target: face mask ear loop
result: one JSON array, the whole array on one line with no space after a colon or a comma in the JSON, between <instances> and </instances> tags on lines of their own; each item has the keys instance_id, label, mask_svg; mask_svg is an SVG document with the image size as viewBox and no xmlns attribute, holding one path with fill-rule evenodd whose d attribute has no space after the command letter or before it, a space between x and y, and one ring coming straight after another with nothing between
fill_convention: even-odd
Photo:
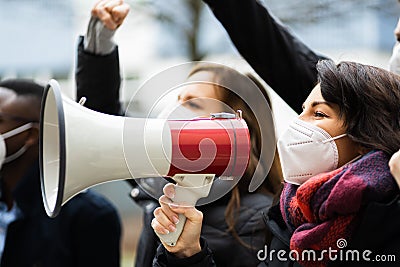
<instances>
[{"instance_id":1,"label":"face mask ear loop","mask_svg":"<svg viewBox=\"0 0 400 267\"><path fill-rule=\"evenodd\" d=\"M4 164L7 163L8 163L16 159L21 156L25 153L27 149L26 145L23 146L23 147L13 154L5 158L3 162Z\"/></svg>"},{"instance_id":2,"label":"face mask ear loop","mask_svg":"<svg viewBox=\"0 0 400 267\"><path fill-rule=\"evenodd\" d=\"M2 134L3 138L6 139L13 136L18 134L29 129L33 127L33 123L28 123L19 127L7 132Z\"/></svg>"},{"instance_id":3,"label":"face mask ear loop","mask_svg":"<svg viewBox=\"0 0 400 267\"><path fill-rule=\"evenodd\" d=\"M2 135L2 136L4 140L8 138L23 132L33 127L34 125L34 123L27 123L17 128L3 134ZM10 162L16 159L26 152L27 148L27 147L25 144L23 147L13 154L9 156L4 159L3 164Z\"/></svg>"},{"instance_id":4,"label":"face mask ear loop","mask_svg":"<svg viewBox=\"0 0 400 267\"><path fill-rule=\"evenodd\" d=\"M345 136L347 136L347 134L345 133L340 135L339 135L335 137L330 138L323 141L321 141L321 143L325 143L330 142L336 140Z\"/></svg>"}]
</instances>

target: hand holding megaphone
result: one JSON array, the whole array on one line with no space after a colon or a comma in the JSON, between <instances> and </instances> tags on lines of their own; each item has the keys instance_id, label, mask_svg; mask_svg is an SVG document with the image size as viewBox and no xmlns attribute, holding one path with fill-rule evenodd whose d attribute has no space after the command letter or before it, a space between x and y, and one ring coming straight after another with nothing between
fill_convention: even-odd
<instances>
[{"instance_id":1,"label":"hand holding megaphone","mask_svg":"<svg viewBox=\"0 0 400 267\"><path fill-rule=\"evenodd\" d=\"M175 232L179 229L174 225L180 223L179 217L187 218L182 235L180 235L179 240L175 246L171 246L167 243L163 242L163 238L161 241L166 249L171 253L175 254L179 257L189 257L199 252L201 249L200 243L199 243L203 217L202 212L191 206L185 206L175 205L174 201L176 197L176 187L172 184L167 184L164 188L164 194L159 201L161 207L157 208L154 212L155 217L152 222L152 227L158 236L162 236L166 234Z\"/></svg>"},{"instance_id":2,"label":"hand holding megaphone","mask_svg":"<svg viewBox=\"0 0 400 267\"><path fill-rule=\"evenodd\" d=\"M156 231L156 233L164 244L172 247L176 245L179 238L185 226L186 218L185 213L190 211L195 206L198 199L208 196L215 176L214 174L179 174L172 177L177 183L177 185L167 184L164 188L164 193L169 192L168 198L164 195L160 198L160 204L166 212L168 205L174 209L180 208L183 209L181 213L172 215L172 211L166 213L172 216L170 218L174 224L172 229L165 224L167 231ZM156 209L154 216L158 212L160 212L160 209Z\"/></svg>"}]
</instances>

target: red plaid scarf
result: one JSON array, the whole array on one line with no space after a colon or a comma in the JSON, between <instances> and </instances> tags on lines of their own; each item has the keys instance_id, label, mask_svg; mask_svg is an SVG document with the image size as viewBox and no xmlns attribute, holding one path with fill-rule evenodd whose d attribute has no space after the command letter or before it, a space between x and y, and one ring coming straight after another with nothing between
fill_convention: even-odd
<instances>
[{"instance_id":1,"label":"red plaid scarf","mask_svg":"<svg viewBox=\"0 0 400 267\"><path fill-rule=\"evenodd\" d=\"M290 241L290 248L300 254L305 250L312 250L318 253L322 250L338 249L337 243L339 239L350 240L353 232L362 216L363 209L369 202L384 202L394 197L398 192L398 188L390 172L388 165L389 158L381 151L372 151L356 161L331 172L319 174L311 178L300 186L286 183L281 196L281 212L286 223L293 234ZM325 266L329 260L328 255L324 255L324 261L302 261L301 256L299 262L305 266Z\"/></svg>"}]
</instances>

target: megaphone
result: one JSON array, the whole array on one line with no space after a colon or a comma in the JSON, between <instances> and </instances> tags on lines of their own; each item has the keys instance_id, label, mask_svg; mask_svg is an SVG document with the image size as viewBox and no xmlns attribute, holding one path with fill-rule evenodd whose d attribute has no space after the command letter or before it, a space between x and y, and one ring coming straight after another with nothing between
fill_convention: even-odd
<instances>
[{"instance_id":1,"label":"megaphone","mask_svg":"<svg viewBox=\"0 0 400 267\"><path fill-rule=\"evenodd\" d=\"M93 111L63 96L57 81L51 79L45 89L41 109L40 132L40 172L43 201L48 217L55 217L66 202L80 192L92 186L106 182L130 178L171 177L179 184L174 201L194 205L198 199L208 195L214 176L239 177L245 172L249 159L250 144L248 128L244 120L239 117L227 118L218 114L210 118L200 118L189 120L143 119L109 115ZM181 218L176 232L160 236L167 243L174 246L184 225L185 217Z\"/></svg>"}]
</instances>

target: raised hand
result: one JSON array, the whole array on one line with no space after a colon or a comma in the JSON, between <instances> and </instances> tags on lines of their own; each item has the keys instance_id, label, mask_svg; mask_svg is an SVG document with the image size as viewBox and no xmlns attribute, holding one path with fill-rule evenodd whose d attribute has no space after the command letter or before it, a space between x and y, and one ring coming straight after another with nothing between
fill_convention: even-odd
<instances>
[{"instance_id":1,"label":"raised hand","mask_svg":"<svg viewBox=\"0 0 400 267\"><path fill-rule=\"evenodd\" d=\"M129 5L122 0L100 0L94 7L91 12L93 17L97 17L101 21L102 21L106 28L113 30L117 29L121 25L128 14L130 9Z\"/></svg>"}]
</instances>

